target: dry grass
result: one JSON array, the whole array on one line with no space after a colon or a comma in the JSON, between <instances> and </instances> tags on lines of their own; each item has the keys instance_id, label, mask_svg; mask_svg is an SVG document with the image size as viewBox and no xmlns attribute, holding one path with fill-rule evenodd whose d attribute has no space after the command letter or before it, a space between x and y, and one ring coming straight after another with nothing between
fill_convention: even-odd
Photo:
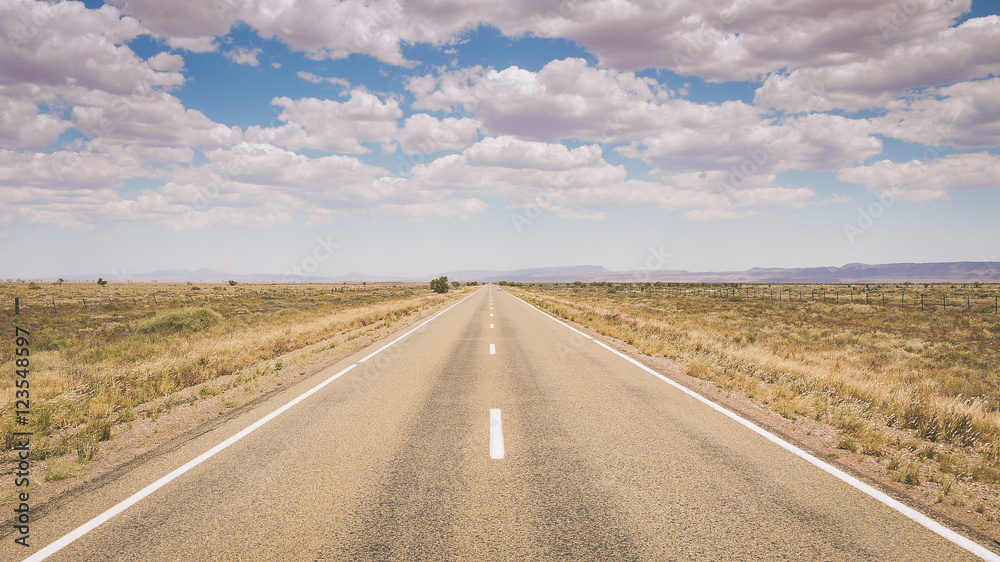
<instances>
[{"instance_id":1,"label":"dry grass","mask_svg":"<svg viewBox=\"0 0 1000 562\"><path fill-rule=\"evenodd\" d=\"M144 284L37 284L34 290L24 283L0 285L0 297L5 308L12 307L15 295L21 298L21 315L3 314L2 334L13 334L15 324L31 331L31 429L34 433L32 454L36 461L72 454L80 464L93 459L118 424L130 422L138 416L154 417L171 402L163 399L176 391L235 373L240 383L251 383L258 374L247 367L358 328L374 329L443 301L424 286L336 286ZM15 425L13 376L0 378L0 442L9 455ZM0 368L7 373L14 373L13 342L0 347ZM211 397L220 390L206 385L193 399ZM57 479L73 472L65 467L51 477ZM141 410L139 405L158 404Z\"/></svg>"},{"instance_id":2,"label":"dry grass","mask_svg":"<svg viewBox=\"0 0 1000 562\"><path fill-rule=\"evenodd\" d=\"M644 354L662 355L686 363L688 374L710 381L729 391L740 393L794 421L803 415L836 427L839 433L831 446L887 463L900 482L914 486L926 479L973 482L996 487L1000 480L1000 315L992 313L997 287L965 286L885 286L868 288L879 296L876 304L866 304L860 287L837 286L819 287L785 286L764 287L702 286L661 287L661 292L623 290L620 284L539 284L512 288L515 294L555 314L631 344ZM934 309L909 300L905 309L898 306L903 289L908 300L924 291L939 304ZM771 294L783 293L784 301L746 297ZM881 307L881 292L886 291L896 306ZM941 310L944 299L963 305ZM825 289L829 298L809 300L810 293L820 296ZM936 453L920 455L926 442Z\"/></svg>"}]
</instances>

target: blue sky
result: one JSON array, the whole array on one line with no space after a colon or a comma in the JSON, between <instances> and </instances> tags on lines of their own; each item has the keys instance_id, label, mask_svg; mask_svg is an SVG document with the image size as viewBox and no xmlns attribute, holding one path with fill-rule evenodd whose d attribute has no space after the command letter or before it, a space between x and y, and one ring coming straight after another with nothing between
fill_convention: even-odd
<instances>
[{"instance_id":1,"label":"blue sky","mask_svg":"<svg viewBox=\"0 0 1000 562\"><path fill-rule=\"evenodd\" d=\"M916 261L1000 260L1000 200L1000 9L988 3L957 0L873 1L853 11L822 2L672 0L668 2L370 2L184 1L122 0L113 4L11 0L0 9L0 278L135 274L170 269L277 274L315 262L314 275L431 276L458 269L507 269L588 264L624 271L644 267L652 250L667 257L656 268L707 271Z\"/></svg>"}]
</instances>

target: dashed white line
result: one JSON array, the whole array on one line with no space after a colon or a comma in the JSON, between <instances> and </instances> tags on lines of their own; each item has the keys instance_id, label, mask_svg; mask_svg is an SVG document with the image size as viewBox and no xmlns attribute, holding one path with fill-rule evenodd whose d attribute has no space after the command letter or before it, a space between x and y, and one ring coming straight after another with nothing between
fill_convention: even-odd
<instances>
[{"instance_id":1,"label":"dashed white line","mask_svg":"<svg viewBox=\"0 0 1000 562\"><path fill-rule=\"evenodd\" d=\"M489 349L489 353L492 355L496 355L495 344L491 343Z\"/></svg>"},{"instance_id":2,"label":"dashed white line","mask_svg":"<svg viewBox=\"0 0 1000 562\"><path fill-rule=\"evenodd\" d=\"M504 459L505 453L501 416L501 410L496 408L490 409L490 459Z\"/></svg>"},{"instance_id":3,"label":"dashed white line","mask_svg":"<svg viewBox=\"0 0 1000 562\"><path fill-rule=\"evenodd\" d=\"M491 330L492 329L494 328L494 324L491 323L490 326Z\"/></svg>"}]
</instances>

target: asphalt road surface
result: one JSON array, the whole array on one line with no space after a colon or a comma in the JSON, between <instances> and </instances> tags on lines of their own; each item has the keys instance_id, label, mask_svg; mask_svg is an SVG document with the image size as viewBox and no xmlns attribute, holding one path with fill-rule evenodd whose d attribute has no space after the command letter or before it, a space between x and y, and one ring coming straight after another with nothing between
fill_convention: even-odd
<instances>
[{"instance_id":1,"label":"asphalt road surface","mask_svg":"<svg viewBox=\"0 0 1000 562\"><path fill-rule=\"evenodd\" d=\"M486 286L429 320L403 329L204 434L78 497L31 523L31 549L16 545L9 535L0 547L0 559L20 560L49 545L49 560L406 560L429 559L502 560L555 558L594 560L820 559L975 560L973 553L860 490L715 409L493 286Z\"/></svg>"}]
</instances>

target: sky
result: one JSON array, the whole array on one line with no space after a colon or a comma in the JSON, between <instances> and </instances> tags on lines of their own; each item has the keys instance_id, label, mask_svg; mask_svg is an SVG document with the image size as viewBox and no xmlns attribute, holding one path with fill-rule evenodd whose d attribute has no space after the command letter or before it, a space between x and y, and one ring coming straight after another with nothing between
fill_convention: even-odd
<instances>
[{"instance_id":1,"label":"sky","mask_svg":"<svg viewBox=\"0 0 1000 562\"><path fill-rule=\"evenodd\" d=\"M0 279L105 274L122 280L133 274L180 269L250 274L433 276L453 270L599 265L615 270L737 271L755 267L805 267L868 263L1000 260L1000 4L975 0L672 0L668 1L496 0L331 1L315 0L133 0L70 2L0 0Z\"/></svg>"}]
</instances>

